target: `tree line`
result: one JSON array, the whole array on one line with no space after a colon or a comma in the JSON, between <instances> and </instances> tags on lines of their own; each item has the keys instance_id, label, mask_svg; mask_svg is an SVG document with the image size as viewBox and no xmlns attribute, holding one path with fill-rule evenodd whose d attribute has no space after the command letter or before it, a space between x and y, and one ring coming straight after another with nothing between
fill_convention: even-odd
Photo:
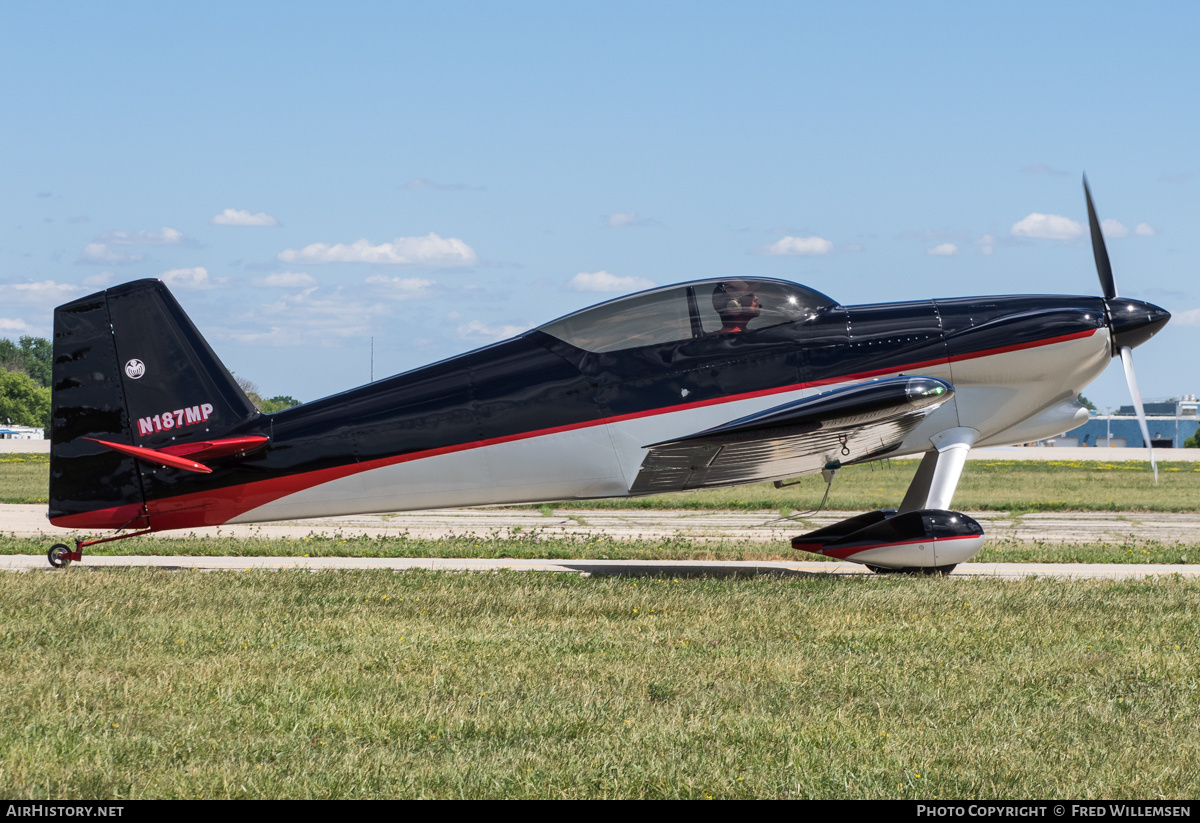
<instances>
[{"instance_id":1,"label":"tree line","mask_svg":"<svg viewBox=\"0 0 1200 823\"><path fill-rule=\"evenodd\" d=\"M53 348L51 342L43 337L21 336L16 342L0 336L0 424L42 427L49 437L51 422L51 396L50 389L52 378ZM238 381L256 407L265 412L275 412L298 405L299 401L290 396L280 395L263 399L254 384L239 377Z\"/></svg>"},{"instance_id":2,"label":"tree line","mask_svg":"<svg viewBox=\"0 0 1200 823\"><path fill-rule=\"evenodd\" d=\"M49 340L30 336L21 336L17 342L0 337L0 424L10 423L15 425L41 427L49 433L51 411L50 390L52 367L52 346Z\"/></svg>"}]
</instances>

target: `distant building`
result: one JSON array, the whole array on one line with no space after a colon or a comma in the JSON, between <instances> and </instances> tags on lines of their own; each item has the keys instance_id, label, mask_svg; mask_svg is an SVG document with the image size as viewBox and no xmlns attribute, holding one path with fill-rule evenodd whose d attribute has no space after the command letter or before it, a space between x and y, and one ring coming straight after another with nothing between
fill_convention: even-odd
<instances>
[{"instance_id":1,"label":"distant building","mask_svg":"<svg viewBox=\"0 0 1200 823\"><path fill-rule=\"evenodd\" d=\"M1043 441L1046 445L1092 447L1122 447L1145 448L1145 443L1132 405L1122 406L1113 414L1093 414L1085 424L1058 437ZM1166 401L1144 403L1152 448L1182 448L1186 440L1194 435L1200 427L1199 402L1194 394Z\"/></svg>"},{"instance_id":2,"label":"distant building","mask_svg":"<svg viewBox=\"0 0 1200 823\"><path fill-rule=\"evenodd\" d=\"M9 424L0 426L0 439L35 440L40 440L44 439L44 429L40 427L29 427Z\"/></svg>"}]
</instances>

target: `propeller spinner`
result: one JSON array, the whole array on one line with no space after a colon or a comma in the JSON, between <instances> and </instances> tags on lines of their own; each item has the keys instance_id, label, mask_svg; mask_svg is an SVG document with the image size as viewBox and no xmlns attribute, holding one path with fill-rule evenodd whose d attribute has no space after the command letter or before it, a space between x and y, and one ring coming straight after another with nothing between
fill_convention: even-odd
<instances>
[{"instance_id":1,"label":"propeller spinner","mask_svg":"<svg viewBox=\"0 0 1200 823\"><path fill-rule=\"evenodd\" d=\"M1157 483L1157 467L1154 458L1144 408L1136 380L1132 358L1132 348L1149 339L1167 323L1171 315L1160 307L1141 301L1118 297L1111 266L1099 221L1085 175L1083 180L1093 252L1105 302L1114 356L1120 356L1132 401L1149 455L1154 476Z\"/></svg>"}]
</instances>

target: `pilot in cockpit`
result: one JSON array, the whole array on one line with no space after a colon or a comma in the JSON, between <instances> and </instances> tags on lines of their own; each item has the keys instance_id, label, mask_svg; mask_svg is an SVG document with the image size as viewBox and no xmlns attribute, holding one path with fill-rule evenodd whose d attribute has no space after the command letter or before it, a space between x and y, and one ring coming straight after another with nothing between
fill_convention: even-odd
<instances>
[{"instance_id":1,"label":"pilot in cockpit","mask_svg":"<svg viewBox=\"0 0 1200 823\"><path fill-rule=\"evenodd\" d=\"M722 322L722 327L715 333L736 333L745 331L748 324L761 314L761 306L757 295L750 285L743 280L724 281L715 287L712 297L712 304Z\"/></svg>"}]
</instances>

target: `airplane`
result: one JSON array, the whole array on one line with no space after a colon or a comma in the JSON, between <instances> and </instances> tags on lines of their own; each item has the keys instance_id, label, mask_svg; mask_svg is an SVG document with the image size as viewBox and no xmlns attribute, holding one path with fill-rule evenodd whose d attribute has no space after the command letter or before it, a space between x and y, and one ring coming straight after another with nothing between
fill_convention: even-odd
<instances>
[{"instance_id":1,"label":"airplane","mask_svg":"<svg viewBox=\"0 0 1200 823\"><path fill-rule=\"evenodd\" d=\"M373 512L625 497L793 478L821 472L829 484L841 467L908 454L922 458L899 508L871 511L792 539L793 549L864 564L875 572L946 573L981 550L985 534L977 521L949 508L970 448L1034 441L1076 427L1088 418L1077 396L1119 355L1148 446L1149 439L1130 352L1165 326L1171 315L1159 306L1118 296L1091 194L1084 179L1091 240L1103 296L1011 295L846 306L817 291L782 279L707 279L651 289L583 309L501 342L277 413L260 414L161 281L140 279L58 306L54 314L50 523L78 530L119 530L117 535L54 545L47 554L52 567L81 560L84 547L166 530Z\"/></svg>"}]
</instances>

